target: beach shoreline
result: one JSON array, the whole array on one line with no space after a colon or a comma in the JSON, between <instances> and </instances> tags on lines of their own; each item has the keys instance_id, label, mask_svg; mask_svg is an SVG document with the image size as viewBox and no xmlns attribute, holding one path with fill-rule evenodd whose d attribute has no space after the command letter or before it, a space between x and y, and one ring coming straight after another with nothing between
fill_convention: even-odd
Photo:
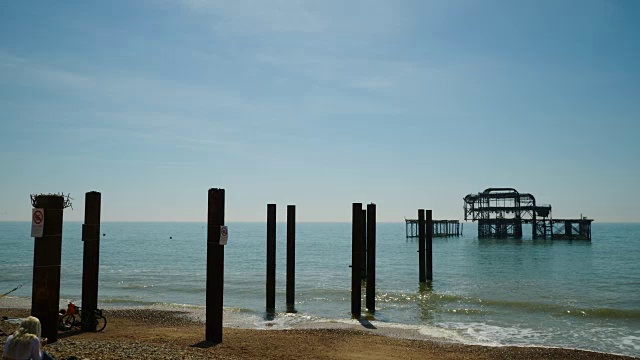
<instances>
[{"instance_id":1,"label":"beach shoreline","mask_svg":"<svg viewBox=\"0 0 640 360\"><path fill-rule=\"evenodd\" d=\"M59 359L74 355L79 359L142 359L151 357L161 359L253 359L257 358L268 359L388 359L392 358L413 359L619 359L634 359L634 357L581 350L526 346L521 347L509 346L468 345L430 340L407 339L364 328L359 329L355 327L275 330L242 329L225 327L223 333L223 343L214 346L204 343L205 325L189 316L189 312L145 309L110 309L104 311L109 321L106 330L100 333L60 332L57 342L46 346L46 350ZM0 308L0 315L16 318L29 316L29 310L22 308ZM4 321L1 329L9 334L17 325ZM5 335L0 337L0 345L4 345Z\"/></svg>"}]
</instances>

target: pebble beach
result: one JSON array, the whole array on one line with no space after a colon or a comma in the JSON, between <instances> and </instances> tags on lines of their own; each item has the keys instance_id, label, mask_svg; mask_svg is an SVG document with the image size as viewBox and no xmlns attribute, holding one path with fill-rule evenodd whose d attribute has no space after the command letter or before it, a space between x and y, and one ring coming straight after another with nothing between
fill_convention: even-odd
<instances>
[{"instance_id":1,"label":"pebble beach","mask_svg":"<svg viewBox=\"0 0 640 360\"><path fill-rule=\"evenodd\" d=\"M375 330L362 328L335 329L258 330L248 329L224 328L223 343L215 346L204 342L204 324L189 317L184 312L141 309L120 309L104 311L109 321L106 329L99 333L84 333L76 331L60 332L57 342L45 346L46 351L58 359L74 356L79 359L249 359L635 359L627 356L569 349L533 347L495 347L444 343L426 340L413 340L375 334ZM0 308L0 315L15 318L25 317L29 315L28 309ZM4 335L0 335L0 346L4 346L7 336L18 326L12 322L3 321L1 325Z\"/></svg>"}]
</instances>

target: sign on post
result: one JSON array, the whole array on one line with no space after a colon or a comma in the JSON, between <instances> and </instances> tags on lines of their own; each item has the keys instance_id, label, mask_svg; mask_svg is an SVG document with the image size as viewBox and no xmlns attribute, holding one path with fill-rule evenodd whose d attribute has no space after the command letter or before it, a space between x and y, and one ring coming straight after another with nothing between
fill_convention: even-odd
<instances>
[{"instance_id":1,"label":"sign on post","mask_svg":"<svg viewBox=\"0 0 640 360\"><path fill-rule=\"evenodd\" d=\"M226 226L220 226L220 240L219 244L222 245L226 245L228 240L228 227Z\"/></svg>"},{"instance_id":2,"label":"sign on post","mask_svg":"<svg viewBox=\"0 0 640 360\"><path fill-rule=\"evenodd\" d=\"M32 220L31 237L42 237L43 235L44 221L44 210L40 208L33 208L32 211Z\"/></svg>"}]
</instances>

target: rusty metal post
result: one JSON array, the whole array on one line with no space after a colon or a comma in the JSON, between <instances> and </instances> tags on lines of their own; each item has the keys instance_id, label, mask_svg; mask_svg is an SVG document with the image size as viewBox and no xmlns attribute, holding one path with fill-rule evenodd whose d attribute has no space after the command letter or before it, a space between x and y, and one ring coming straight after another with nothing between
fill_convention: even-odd
<instances>
[{"instance_id":1,"label":"rusty metal post","mask_svg":"<svg viewBox=\"0 0 640 360\"><path fill-rule=\"evenodd\" d=\"M425 268L426 270L425 261L425 213L424 209L418 209L418 242L419 264L419 282L424 283L426 281Z\"/></svg>"},{"instance_id":2,"label":"rusty metal post","mask_svg":"<svg viewBox=\"0 0 640 360\"><path fill-rule=\"evenodd\" d=\"M276 276L276 204L267 204L267 258L266 291L266 310L270 313L275 311L275 298Z\"/></svg>"},{"instance_id":3,"label":"rusty metal post","mask_svg":"<svg viewBox=\"0 0 640 360\"><path fill-rule=\"evenodd\" d=\"M359 319L361 316L361 256L362 234L361 236L362 228L362 203L352 203L352 259L351 304L351 313L353 317Z\"/></svg>"},{"instance_id":4,"label":"rusty metal post","mask_svg":"<svg viewBox=\"0 0 640 360\"><path fill-rule=\"evenodd\" d=\"M295 232L296 210L295 205L287 205L287 266L286 289L286 296L287 312L295 312Z\"/></svg>"},{"instance_id":5,"label":"rusty metal post","mask_svg":"<svg viewBox=\"0 0 640 360\"><path fill-rule=\"evenodd\" d=\"M426 210L425 218L426 226L426 255L427 259L426 260L427 266L426 273L427 281L433 281L433 255L432 250L433 230L432 210Z\"/></svg>"},{"instance_id":6,"label":"rusty metal post","mask_svg":"<svg viewBox=\"0 0 640 360\"><path fill-rule=\"evenodd\" d=\"M208 192L208 216L207 239L207 265L206 288L206 320L205 341L217 344L222 343L223 327L223 300L224 278L224 245L220 245L221 228L224 224L225 218L225 189L211 188Z\"/></svg>"},{"instance_id":7,"label":"rusty metal post","mask_svg":"<svg viewBox=\"0 0 640 360\"><path fill-rule=\"evenodd\" d=\"M85 193L85 208L84 223L82 227L83 255L82 296L82 330L87 331L96 331L95 314L98 303L99 257L100 249L100 226L101 196L100 192L93 191Z\"/></svg>"},{"instance_id":8,"label":"rusty metal post","mask_svg":"<svg viewBox=\"0 0 640 360\"><path fill-rule=\"evenodd\" d=\"M35 238L34 247L34 256L32 290L31 315L37 317L41 323L41 334L51 342L57 341L58 321L58 311L60 295L60 275L62 234L63 222L64 197L59 195L37 195L33 205L37 208L42 208L44 213L43 237Z\"/></svg>"},{"instance_id":9,"label":"rusty metal post","mask_svg":"<svg viewBox=\"0 0 640 360\"><path fill-rule=\"evenodd\" d=\"M369 313L375 313L375 281L376 273L375 275L376 265L376 205L372 203L367 205L367 270L366 293L366 307Z\"/></svg>"}]
</instances>

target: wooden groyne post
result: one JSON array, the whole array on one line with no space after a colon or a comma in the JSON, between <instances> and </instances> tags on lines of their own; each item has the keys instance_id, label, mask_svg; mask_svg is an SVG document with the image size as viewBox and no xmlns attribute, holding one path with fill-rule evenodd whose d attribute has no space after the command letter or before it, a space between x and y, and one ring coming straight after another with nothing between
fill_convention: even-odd
<instances>
[{"instance_id":1,"label":"wooden groyne post","mask_svg":"<svg viewBox=\"0 0 640 360\"><path fill-rule=\"evenodd\" d=\"M58 310L60 295L60 274L63 219L63 210L65 206L65 198L61 195L36 195L31 197L34 209L32 213L32 235L35 239L34 244L34 256L31 307L31 315L37 317L41 322L41 335L51 342L57 341L58 325ZM40 229L34 232L34 228Z\"/></svg>"},{"instance_id":2,"label":"wooden groyne post","mask_svg":"<svg viewBox=\"0 0 640 360\"><path fill-rule=\"evenodd\" d=\"M432 259L433 259L432 247L433 233L433 227L432 210L426 210L425 217L426 229L425 233L426 239L426 257L427 257L426 261L427 265L426 274L427 281L433 281L433 263Z\"/></svg>"},{"instance_id":3,"label":"wooden groyne post","mask_svg":"<svg viewBox=\"0 0 640 360\"><path fill-rule=\"evenodd\" d=\"M98 303L99 265L100 241L100 223L101 201L101 192L92 191L85 194L85 206L84 223L82 227L83 255L82 292L82 322L81 326L83 331L96 331L95 314Z\"/></svg>"},{"instance_id":4,"label":"wooden groyne post","mask_svg":"<svg viewBox=\"0 0 640 360\"><path fill-rule=\"evenodd\" d=\"M376 205L372 203L367 205L367 232L366 230L367 238L367 269L366 292L366 307L369 313L375 313L375 294L376 260Z\"/></svg>"},{"instance_id":5,"label":"wooden groyne post","mask_svg":"<svg viewBox=\"0 0 640 360\"><path fill-rule=\"evenodd\" d=\"M352 203L352 259L351 304L351 313L354 318L359 319L361 316L361 268L362 236L362 203Z\"/></svg>"},{"instance_id":6,"label":"wooden groyne post","mask_svg":"<svg viewBox=\"0 0 640 360\"><path fill-rule=\"evenodd\" d=\"M418 242L419 264L419 282L422 283L426 282L426 276L425 272L426 268L425 259L425 209L418 209Z\"/></svg>"},{"instance_id":7,"label":"wooden groyne post","mask_svg":"<svg viewBox=\"0 0 640 360\"><path fill-rule=\"evenodd\" d=\"M269 314L275 311L275 296L276 274L276 204L267 204L267 255L266 282L266 309Z\"/></svg>"},{"instance_id":8,"label":"wooden groyne post","mask_svg":"<svg viewBox=\"0 0 640 360\"><path fill-rule=\"evenodd\" d=\"M366 281L367 277L367 210L363 209L361 213L361 220L360 224L361 228L360 232L361 238L361 279Z\"/></svg>"},{"instance_id":9,"label":"wooden groyne post","mask_svg":"<svg viewBox=\"0 0 640 360\"><path fill-rule=\"evenodd\" d=\"M225 189L211 188L208 193L207 260L206 293L206 320L205 341L217 344L222 343L223 325L223 300L224 278L224 244L220 244L222 235L226 235L226 227L224 227L225 213Z\"/></svg>"},{"instance_id":10,"label":"wooden groyne post","mask_svg":"<svg viewBox=\"0 0 640 360\"><path fill-rule=\"evenodd\" d=\"M287 205L287 265L286 288L286 303L288 312L295 312L295 246L296 210L295 205Z\"/></svg>"}]
</instances>

